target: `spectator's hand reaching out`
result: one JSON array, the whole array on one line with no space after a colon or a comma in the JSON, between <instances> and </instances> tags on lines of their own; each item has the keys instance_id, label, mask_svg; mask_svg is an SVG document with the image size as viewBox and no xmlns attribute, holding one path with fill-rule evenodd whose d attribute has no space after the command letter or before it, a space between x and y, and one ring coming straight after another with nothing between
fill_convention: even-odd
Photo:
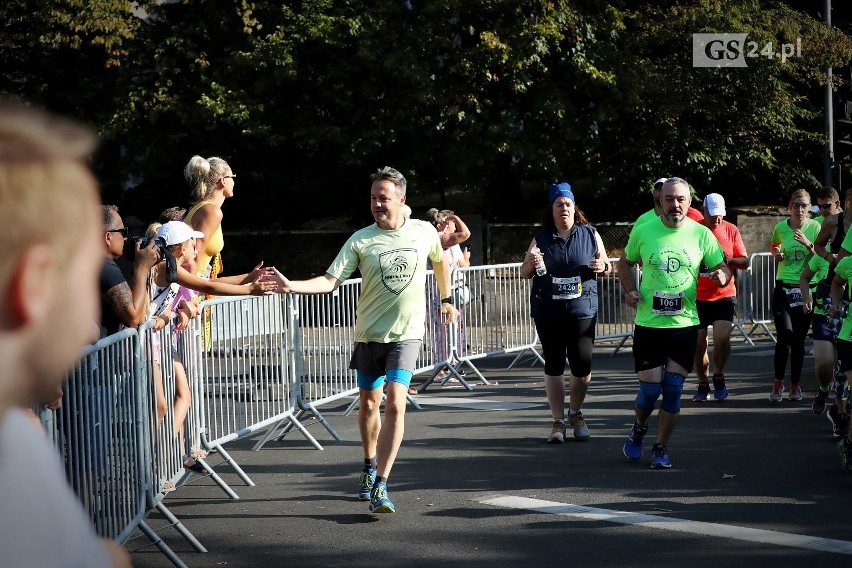
<instances>
[{"instance_id":1,"label":"spectator's hand reaching out","mask_svg":"<svg viewBox=\"0 0 852 568\"><path fill-rule=\"evenodd\" d=\"M291 293L290 281L275 267L269 267L265 270L264 281L272 282L275 284L277 293Z\"/></svg>"}]
</instances>

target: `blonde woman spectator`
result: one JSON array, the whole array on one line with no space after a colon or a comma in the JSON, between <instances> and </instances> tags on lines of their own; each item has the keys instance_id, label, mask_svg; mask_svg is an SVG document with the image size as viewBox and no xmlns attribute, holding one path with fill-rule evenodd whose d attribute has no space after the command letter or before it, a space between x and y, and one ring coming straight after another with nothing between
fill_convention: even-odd
<instances>
[{"instance_id":1,"label":"blonde woman spectator","mask_svg":"<svg viewBox=\"0 0 852 568\"><path fill-rule=\"evenodd\" d=\"M222 206L225 200L233 196L236 176L226 161L217 157L204 158L197 155L192 157L185 167L184 175L190 186L193 203L186 215L184 222L205 235L196 242L198 255L193 264L193 272L199 276L214 278L222 272L221 253L224 247L224 240L221 226L223 217Z\"/></svg>"}]
</instances>

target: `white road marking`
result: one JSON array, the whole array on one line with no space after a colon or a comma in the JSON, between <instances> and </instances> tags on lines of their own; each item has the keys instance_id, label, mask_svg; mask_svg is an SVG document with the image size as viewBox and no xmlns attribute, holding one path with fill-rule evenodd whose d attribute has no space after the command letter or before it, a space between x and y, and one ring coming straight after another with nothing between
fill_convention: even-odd
<instances>
[{"instance_id":1,"label":"white road marking","mask_svg":"<svg viewBox=\"0 0 852 568\"><path fill-rule=\"evenodd\" d=\"M473 410L516 410L543 407L544 403L523 403L493 400L467 398L465 397L442 397L438 396L422 395L414 399L422 406L429 406L431 405L440 406L462 408Z\"/></svg>"},{"instance_id":2,"label":"white road marking","mask_svg":"<svg viewBox=\"0 0 852 568\"><path fill-rule=\"evenodd\" d=\"M603 521L699 535L706 537L715 537L728 538L751 542L807 549L841 554L852 555L852 542L773 531L712 523L693 521L683 519L584 506L513 496L485 497L477 501L483 504L505 508L526 510L596 521Z\"/></svg>"}]
</instances>

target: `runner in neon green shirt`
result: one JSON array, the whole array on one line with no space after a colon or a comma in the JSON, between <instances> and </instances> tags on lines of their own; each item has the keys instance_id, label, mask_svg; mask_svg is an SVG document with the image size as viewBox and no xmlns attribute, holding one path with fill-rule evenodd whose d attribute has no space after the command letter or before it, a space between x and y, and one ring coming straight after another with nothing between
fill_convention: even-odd
<instances>
[{"instance_id":1,"label":"runner in neon green shirt","mask_svg":"<svg viewBox=\"0 0 852 568\"><path fill-rule=\"evenodd\" d=\"M852 316L847 312L843 320L842 325L837 337L837 348L842 376L837 378L835 403L837 407L836 417L832 418L835 436L840 437L837 448L841 456L841 466L846 473L852 473L852 432L848 413L849 395L849 380L852 376ZM828 313L833 317L840 315L841 301L849 298L848 283L852 277L852 257L846 257L839 261L835 269L835 276L832 282L831 291L832 304Z\"/></svg>"},{"instance_id":2,"label":"runner in neon green shirt","mask_svg":"<svg viewBox=\"0 0 852 568\"><path fill-rule=\"evenodd\" d=\"M634 409L636 419L622 453L633 462L642 457L642 442L648 430L648 420L654 410L656 400L662 395L656 440L652 450L651 468L671 468L666 445L677 421L685 377L693 367L697 343L696 287L700 268L704 264L709 267L708 275L717 286L724 286L731 278L720 244L709 228L686 218L691 199L688 185L682 178L669 178L661 189L662 217L634 228L618 266L618 274L628 304L637 309L633 346L635 366L640 386ZM643 269L641 286L637 289L633 268L641 261Z\"/></svg>"},{"instance_id":3,"label":"runner in neon green shirt","mask_svg":"<svg viewBox=\"0 0 852 568\"><path fill-rule=\"evenodd\" d=\"M789 401L799 401L803 398L800 383L805 353L805 340L811 325L811 314L804 311L803 297L799 282L802 272L813 255L814 243L820 231L820 225L808 217L811 204L810 194L802 189L792 192L788 205L789 217L775 225L771 239L770 250L777 262L776 285L773 294L772 307L777 336L774 355L774 370L775 378L769 397L770 402L781 402L785 390L784 379L788 356L790 360L790 372Z\"/></svg>"}]
</instances>

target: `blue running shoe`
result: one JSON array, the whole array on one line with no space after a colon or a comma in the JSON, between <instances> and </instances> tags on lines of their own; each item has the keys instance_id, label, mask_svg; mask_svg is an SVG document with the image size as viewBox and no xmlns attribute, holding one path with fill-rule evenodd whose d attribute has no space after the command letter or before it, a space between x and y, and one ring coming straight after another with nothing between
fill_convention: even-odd
<instances>
[{"instance_id":1,"label":"blue running shoe","mask_svg":"<svg viewBox=\"0 0 852 568\"><path fill-rule=\"evenodd\" d=\"M697 391L692 398L693 402L703 402L707 400L709 396L710 391L710 387L708 383L699 383Z\"/></svg>"},{"instance_id":2,"label":"blue running shoe","mask_svg":"<svg viewBox=\"0 0 852 568\"><path fill-rule=\"evenodd\" d=\"M641 427L635 422L623 447L623 455L632 461L638 461L642 455L642 442L648 431L648 426Z\"/></svg>"},{"instance_id":3,"label":"blue running shoe","mask_svg":"<svg viewBox=\"0 0 852 568\"><path fill-rule=\"evenodd\" d=\"M389 500L387 492L387 486L383 483L379 483L374 486L370 495L370 503L369 508L372 513L394 513L395 511L393 503Z\"/></svg>"},{"instance_id":4,"label":"blue running shoe","mask_svg":"<svg viewBox=\"0 0 852 568\"><path fill-rule=\"evenodd\" d=\"M713 377L714 399L717 401L722 401L728 398L728 391L726 387L725 379L724 375L714 374Z\"/></svg>"},{"instance_id":5,"label":"blue running shoe","mask_svg":"<svg viewBox=\"0 0 852 568\"><path fill-rule=\"evenodd\" d=\"M359 500L366 501L370 501L371 492L377 476L377 470L373 469L369 469L369 470L360 474L359 481Z\"/></svg>"},{"instance_id":6,"label":"blue running shoe","mask_svg":"<svg viewBox=\"0 0 852 568\"><path fill-rule=\"evenodd\" d=\"M655 443L652 449L652 458L650 468L655 469L671 468L672 464L668 457L666 445L664 444Z\"/></svg>"}]
</instances>

